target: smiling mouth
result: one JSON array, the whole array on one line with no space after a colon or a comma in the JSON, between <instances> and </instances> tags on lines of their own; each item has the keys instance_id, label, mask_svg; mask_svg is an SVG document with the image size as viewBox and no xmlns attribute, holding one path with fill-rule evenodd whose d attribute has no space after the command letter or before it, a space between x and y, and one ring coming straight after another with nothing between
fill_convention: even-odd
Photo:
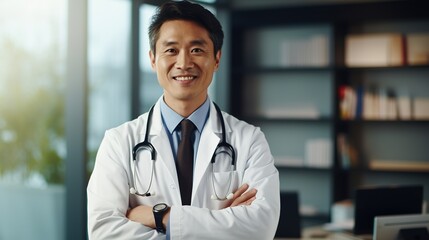
<instances>
[{"instance_id":1,"label":"smiling mouth","mask_svg":"<svg viewBox=\"0 0 429 240\"><path fill-rule=\"evenodd\" d=\"M196 78L196 76L176 76L178 77L173 77L174 80L181 81L188 81L192 80Z\"/></svg>"}]
</instances>

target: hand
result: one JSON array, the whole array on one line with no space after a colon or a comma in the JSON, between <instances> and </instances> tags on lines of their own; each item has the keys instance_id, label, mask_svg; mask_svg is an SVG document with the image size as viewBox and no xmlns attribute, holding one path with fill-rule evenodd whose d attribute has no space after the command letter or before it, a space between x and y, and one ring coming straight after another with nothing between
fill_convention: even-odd
<instances>
[{"instance_id":1,"label":"hand","mask_svg":"<svg viewBox=\"0 0 429 240\"><path fill-rule=\"evenodd\" d=\"M256 198L256 196L257 190L255 189L254 188L248 191L249 186L248 184L244 184L239 188L238 188L236 192L233 195L232 201L230 205L225 207L231 207L243 205L250 205Z\"/></svg>"}]
</instances>

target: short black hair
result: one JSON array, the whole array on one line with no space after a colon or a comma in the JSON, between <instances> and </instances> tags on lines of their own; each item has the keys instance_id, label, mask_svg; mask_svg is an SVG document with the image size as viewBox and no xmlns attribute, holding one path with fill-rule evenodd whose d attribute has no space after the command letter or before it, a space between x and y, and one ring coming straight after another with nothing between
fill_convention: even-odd
<instances>
[{"instance_id":1,"label":"short black hair","mask_svg":"<svg viewBox=\"0 0 429 240\"><path fill-rule=\"evenodd\" d=\"M201 26L207 30L212 41L214 46L214 52L215 54L222 49L224 35L221 24L215 16L208 10L202 6L198 4L187 1L171 1L165 3L158 8L156 14L152 17L152 21L149 27L148 31L151 51L155 54L156 43L159 37L159 32L162 24L168 21L175 20L184 20L191 21Z\"/></svg>"}]
</instances>

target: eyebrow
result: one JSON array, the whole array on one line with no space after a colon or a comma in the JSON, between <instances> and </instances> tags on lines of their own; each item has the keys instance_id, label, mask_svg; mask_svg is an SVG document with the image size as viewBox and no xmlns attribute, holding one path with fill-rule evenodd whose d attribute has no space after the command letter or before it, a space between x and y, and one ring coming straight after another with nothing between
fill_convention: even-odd
<instances>
[{"instance_id":1,"label":"eyebrow","mask_svg":"<svg viewBox=\"0 0 429 240\"><path fill-rule=\"evenodd\" d=\"M196 45L203 46L207 45L207 42L203 39L198 39L191 41L191 45Z\"/></svg>"},{"instance_id":2,"label":"eyebrow","mask_svg":"<svg viewBox=\"0 0 429 240\"><path fill-rule=\"evenodd\" d=\"M192 40L190 44L190 45L194 45L203 46L207 45L207 41L203 39L195 39L197 40ZM171 41L165 40L167 41L163 41L162 44L164 46L171 46L176 45L179 43L176 41Z\"/></svg>"}]
</instances>

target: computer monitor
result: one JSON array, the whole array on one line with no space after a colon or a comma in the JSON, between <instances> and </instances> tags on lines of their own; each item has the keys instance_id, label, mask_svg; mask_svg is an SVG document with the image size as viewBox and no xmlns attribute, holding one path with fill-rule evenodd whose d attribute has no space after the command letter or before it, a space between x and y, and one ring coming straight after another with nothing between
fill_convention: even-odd
<instances>
[{"instance_id":1,"label":"computer monitor","mask_svg":"<svg viewBox=\"0 0 429 240\"><path fill-rule=\"evenodd\" d=\"M376 216L400 215L403 214L417 214L422 213L423 197L423 187L419 185L418 186L412 185L414 186L391 186L360 188L356 190L355 195L354 229L353 233L356 235L373 234L373 230L374 220Z\"/></svg>"},{"instance_id":2,"label":"computer monitor","mask_svg":"<svg viewBox=\"0 0 429 240\"><path fill-rule=\"evenodd\" d=\"M278 238L301 238L301 220L299 210L299 196L298 192L292 191L284 191L280 193L281 206L280 217L277 229L275 236Z\"/></svg>"},{"instance_id":3,"label":"computer monitor","mask_svg":"<svg viewBox=\"0 0 429 240\"><path fill-rule=\"evenodd\" d=\"M375 218L374 223L374 229L373 240L394 239L399 239L401 231L402 229L402 234L401 238L406 239L405 233L407 230L410 236L410 239L429 239L428 230L429 232L429 214L414 214L412 215L406 215L384 216L379 216Z\"/></svg>"}]
</instances>

